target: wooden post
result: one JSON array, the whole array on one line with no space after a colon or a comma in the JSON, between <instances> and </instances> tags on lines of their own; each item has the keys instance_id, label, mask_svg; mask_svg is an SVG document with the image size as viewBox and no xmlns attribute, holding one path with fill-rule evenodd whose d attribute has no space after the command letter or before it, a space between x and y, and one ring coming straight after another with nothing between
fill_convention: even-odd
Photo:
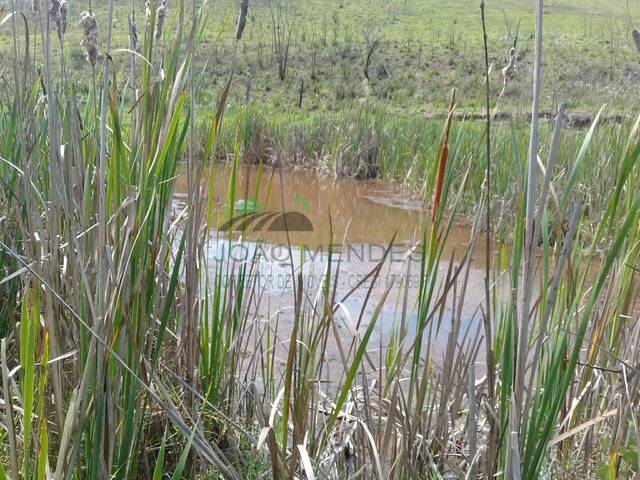
<instances>
[{"instance_id":1,"label":"wooden post","mask_svg":"<svg viewBox=\"0 0 640 480\"><path fill-rule=\"evenodd\" d=\"M304 81L305 80L301 79L299 93L298 107L301 108L302 108L302 104L304 91Z\"/></svg>"}]
</instances>

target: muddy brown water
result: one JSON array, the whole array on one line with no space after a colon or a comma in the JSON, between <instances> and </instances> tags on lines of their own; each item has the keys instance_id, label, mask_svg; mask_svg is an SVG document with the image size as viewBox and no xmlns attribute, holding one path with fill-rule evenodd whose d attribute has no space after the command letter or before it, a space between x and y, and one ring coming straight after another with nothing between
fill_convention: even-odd
<instances>
[{"instance_id":1,"label":"muddy brown water","mask_svg":"<svg viewBox=\"0 0 640 480\"><path fill-rule=\"evenodd\" d=\"M369 349L383 351L398 323L404 318L409 334L415 332L421 255L415 248L430 217L420 198L409 194L395 183L378 180L333 179L300 172L282 172L245 166L238 168L234 198L252 200L237 203L235 227L244 231L228 235L227 202L230 167L217 165L203 175L202 182L213 187L209 190L218 220L212 222L207 248L207 268L210 273L230 259L237 263L250 260L258 252L260 257L255 280L261 295L260 303L254 307L256 318L278 330L286 339L293 320L293 296L292 279L302 269L305 284L311 295L317 292L332 249L332 271L338 271L337 298L343 299L338 308L338 327L346 339L366 327L390 282L391 288L381 311ZM479 236L477 251L473 252L461 318L462 329L470 328L475 333L480 321L480 305L484 298L484 240ZM439 269L439 289L449 267L450 259L459 260L468 249L471 232L469 222L455 221L448 237ZM433 354L437 356L443 353L453 314L457 307L452 299L446 305L439 330L433 339ZM176 204L183 202L187 186L185 172L181 171L176 183ZM378 278L374 281L365 279L381 260L392 239L390 252ZM328 345L326 353L328 362L338 364L340 360L338 349ZM289 227L289 232L282 231L283 222Z\"/></svg>"},{"instance_id":2,"label":"muddy brown water","mask_svg":"<svg viewBox=\"0 0 640 480\"><path fill-rule=\"evenodd\" d=\"M244 235L249 240L277 244L303 245L315 248L329 245L354 244L386 245L395 237L395 243L409 245L421 237L423 227L430 217L419 196L408 194L401 186L392 182L377 180L332 179L303 172L282 172L265 168L260 175L256 166L238 167L235 191L235 200L250 199L258 204L260 213L265 215L247 227ZM217 165L203 175L203 183L208 183L211 174L213 187L209 192L217 209L218 219L217 228L224 227L229 180L231 172L230 167ZM448 237L443 258L449 258L454 251L462 252L468 245L470 234L470 224L465 221L456 221ZM288 236L273 225L278 216L267 218L270 214L277 214L283 211L302 215L308 219L311 228L305 231L296 229L298 223L293 218ZM182 168L176 182L176 195L178 199L184 199L187 187L186 174ZM239 216L244 213L239 204L234 216ZM483 249L479 248L476 253L479 261Z\"/></svg>"}]
</instances>

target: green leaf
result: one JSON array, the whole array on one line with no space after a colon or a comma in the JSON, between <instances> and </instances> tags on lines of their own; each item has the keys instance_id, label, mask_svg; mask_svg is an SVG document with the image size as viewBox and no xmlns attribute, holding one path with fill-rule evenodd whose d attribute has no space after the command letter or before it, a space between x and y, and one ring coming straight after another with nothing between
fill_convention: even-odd
<instances>
[{"instance_id":1,"label":"green leaf","mask_svg":"<svg viewBox=\"0 0 640 480\"><path fill-rule=\"evenodd\" d=\"M26 290L23 300L22 307L22 316L20 328L20 354L22 370L23 420L24 458L23 463L23 471L25 479L30 477L30 457L31 433L35 388L35 365L36 329L39 324L40 310L40 303L39 294L37 288L33 287Z\"/></svg>"},{"instance_id":2,"label":"green leaf","mask_svg":"<svg viewBox=\"0 0 640 480\"><path fill-rule=\"evenodd\" d=\"M162 472L164 464L164 460L166 444L167 431L165 430L161 445L156 461L154 468L153 475L153 480L161 480L162 476Z\"/></svg>"},{"instance_id":3,"label":"green leaf","mask_svg":"<svg viewBox=\"0 0 640 480\"><path fill-rule=\"evenodd\" d=\"M187 442L182 452L173 474L172 476L172 480L181 480L183 471L186 464L193 440L198 427L199 426L195 425Z\"/></svg>"},{"instance_id":4,"label":"green leaf","mask_svg":"<svg viewBox=\"0 0 640 480\"><path fill-rule=\"evenodd\" d=\"M575 161L569 176L562 199L562 208L566 207L568 201L573 192L573 188L584 162L587 157L587 153L592 141L596 129L605 107L603 106L598 113L586 135Z\"/></svg>"}]
</instances>

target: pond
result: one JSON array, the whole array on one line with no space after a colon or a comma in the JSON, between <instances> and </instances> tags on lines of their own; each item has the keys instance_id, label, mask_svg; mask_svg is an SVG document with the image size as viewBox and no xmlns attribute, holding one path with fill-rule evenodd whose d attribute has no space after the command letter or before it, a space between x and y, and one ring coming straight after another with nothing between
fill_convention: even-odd
<instances>
[{"instance_id":1,"label":"pond","mask_svg":"<svg viewBox=\"0 0 640 480\"><path fill-rule=\"evenodd\" d=\"M381 310L369 348L383 351L393 332L403 323L409 338L415 333L421 257L419 245L424 226L430 221L430 216L419 196L409 194L397 183L379 180L332 179L303 172L289 172L246 166L238 167L235 188L233 221L229 223L227 203L231 168L216 165L202 176L202 183L209 186L208 195L215 212L206 244L207 271L211 275L230 261L237 265L260 258L255 264L253 277L260 301L252 306L255 317L279 331L282 338L287 338L294 316L294 299L293 280L301 270L306 293L311 297L318 292L329 258L332 262L332 273L337 276L336 301L336 321L346 338L366 328L386 290L390 288ZM471 335L478 335L481 317L480 306L484 299L484 239L480 235L472 255L464 301L459 305L455 293L450 293L445 306L437 316L432 334L432 354L438 356L443 352L454 313L461 319L461 330L469 329ZM452 261L456 266L469 247L472 226L466 221L455 221L445 244L436 289L441 288ZM183 170L176 184L177 205L186 202L187 176ZM326 354L328 363L339 361L338 350L328 345ZM389 252L378 277L369 276L382 259L387 248Z\"/></svg>"}]
</instances>

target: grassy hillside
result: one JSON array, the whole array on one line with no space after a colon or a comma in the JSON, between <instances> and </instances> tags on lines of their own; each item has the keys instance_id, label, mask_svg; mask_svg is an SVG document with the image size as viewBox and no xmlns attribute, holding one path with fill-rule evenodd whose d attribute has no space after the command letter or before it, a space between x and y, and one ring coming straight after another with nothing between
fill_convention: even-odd
<instances>
[{"instance_id":1,"label":"grassy hillside","mask_svg":"<svg viewBox=\"0 0 640 480\"><path fill-rule=\"evenodd\" d=\"M258 0L250 2L246 32L238 57L238 77L232 88L230 106L254 102L271 111L281 112L298 109L300 82L304 81L303 111L347 109L364 102L396 112L432 112L445 110L451 88L457 87L459 106L472 110L477 105L484 80L484 60L479 4L478 0L455 0L444 2L436 0ZM550 110L560 101L566 101L569 109L592 113L605 103L622 112L638 103L634 96L629 98L640 78L640 53L636 51L630 33L636 22L640 22L640 4L621 0L552 0L545 5L545 44L543 109ZM509 51L517 35L515 70L502 98L508 111L528 110L531 87L534 16L530 1L523 0L487 1L487 20L493 88L493 102L497 101L503 80L501 70L508 63ZM219 0L205 5L207 17L196 63L200 71L199 104L211 108L229 72L229 58L233 50L237 1ZM77 23L80 11L88 8L86 3L71 0L69 7L69 24L66 42L69 73L78 80L90 73L80 46L81 33ZM144 21L144 2L116 1L113 48L129 48L127 15L133 10L142 30ZM279 79L273 43L273 18L281 23L283 36L291 35L285 79ZM9 29L0 30L0 59L6 64L11 45ZM164 35L165 40L177 23L176 0L168 0L169 13ZM106 17L105 2L92 2L97 13L100 38L104 45L105 28L99 28ZM368 82L363 73L368 49L375 41L377 45L371 56ZM113 59L124 62L126 56L117 53Z\"/></svg>"}]
</instances>

